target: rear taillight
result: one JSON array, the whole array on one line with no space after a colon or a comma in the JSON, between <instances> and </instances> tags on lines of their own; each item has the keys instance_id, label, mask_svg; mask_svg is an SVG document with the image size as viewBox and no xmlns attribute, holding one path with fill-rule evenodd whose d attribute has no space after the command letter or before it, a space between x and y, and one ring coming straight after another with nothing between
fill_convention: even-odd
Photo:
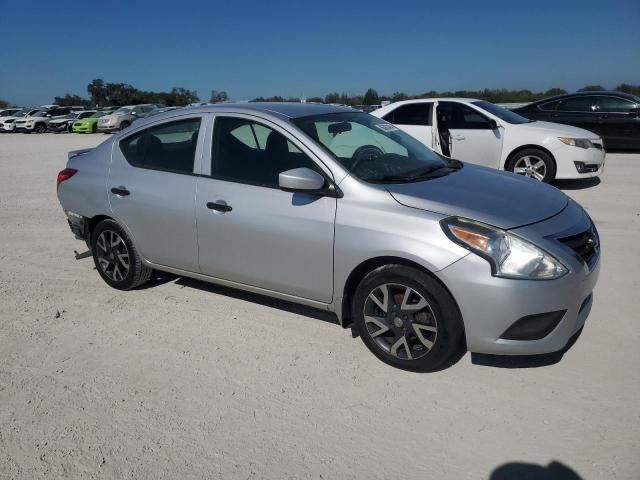
<instances>
[{"instance_id":1,"label":"rear taillight","mask_svg":"<svg viewBox=\"0 0 640 480\"><path fill-rule=\"evenodd\" d=\"M59 172L57 176L57 189L58 189L61 183L67 180L77 173L78 170L70 168L65 168L65 169Z\"/></svg>"}]
</instances>

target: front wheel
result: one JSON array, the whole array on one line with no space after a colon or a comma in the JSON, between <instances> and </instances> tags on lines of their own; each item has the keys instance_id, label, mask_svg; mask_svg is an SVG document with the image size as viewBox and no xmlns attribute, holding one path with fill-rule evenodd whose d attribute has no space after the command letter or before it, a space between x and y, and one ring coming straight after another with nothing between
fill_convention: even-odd
<instances>
[{"instance_id":1,"label":"front wheel","mask_svg":"<svg viewBox=\"0 0 640 480\"><path fill-rule=\"evenodd\" d=\"M424 272L402 265L387 265L374 270L365 277L358 287L352 303L352 313L362 339L366 346L380 359L390 365L407 370L418 371L434 371L455 360L464 348L464 330L461 316L454 300L447 290L436 280Z\"/></svg>"},{"instance_id":2,"label":"front wheel","mask_svg":"<svg viewBox=\"0 0 640 480\"><path fill-rule=\"evenodd\" d=\"M126 232L119 224L112 220L104 220L97 225L92 234L91 247L96 268L105 282L116 289L127 290L137 287L149 280L152 270L144 265L140 255Z\"/></svg>"},{"instance_id":3,"label":"front wheel","mask_svg":"<svg viewBox=\"0 0 640 480\"><path fill-rule=\"evenodd\" d=\"M517 174L529 177L542 182L550 183L554 180L556 172L556 168L554 160L544 151L536 149L526 149L513 156L509 161L506 167L507 170Z\"/></svg>"},{"instance_id":4,"label":"front wheel","mask_svg":"<svg viewBox=\"0 0 640 480\"><path fill-rule=\"evenodd\" d=\"M126 121L123 121L120 126L120 129L121 131L125 129L130 126L130 122Z\"/></svg>"},{"instance_id":5,"label":"front wheel","mask_svg":"<svg viewBox=\"0 0 640 480\"><path fill-rule=\"evenodd\" d=\"M39 124L35 127L34 131L39 134L45 133L47 131L47 127L43 124Z\"/></svg>"}]
</instances>

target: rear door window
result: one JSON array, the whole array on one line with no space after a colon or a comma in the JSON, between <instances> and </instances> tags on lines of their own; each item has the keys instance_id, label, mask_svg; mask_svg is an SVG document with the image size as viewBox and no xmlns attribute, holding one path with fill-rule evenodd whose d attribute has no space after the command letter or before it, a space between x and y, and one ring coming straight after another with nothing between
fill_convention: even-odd
<instances>
[{"instance_id":1,"label":"rear door window","mask_svg":"<svg viewBox=\"0 0 640 480\"><path fill-rule=\"evenodd\" d=\"M126 159L132 166L188 174L193 173L196 146L201 123L200 117L164 123L141 131L127 137L120 142L120 148Z\"/></svg>"},{"instance_id":2,"label":"rear door window","mask_svg":"<svg viewBox=\"0 0 640 480\"><path fill-rule=\"evenodd\" d=\"M431 126L432 122L432 111L433 103L413 103L402 105L385 115L383 119L391 123L399 125L412 125Z\"/></svg>"},{"instance_id":3,"label":"rear door window","mask_svg":"<svg viewBox=\"0 0 640 480\"><path fill-rule=\"evenodd\" d=\"M560 104L557 109L558 111L569 112L591 112L595 109L592 108L593 102L593 97L587 96L580 97L566 98L560 102Z\"/></svg>"}]
</instances>

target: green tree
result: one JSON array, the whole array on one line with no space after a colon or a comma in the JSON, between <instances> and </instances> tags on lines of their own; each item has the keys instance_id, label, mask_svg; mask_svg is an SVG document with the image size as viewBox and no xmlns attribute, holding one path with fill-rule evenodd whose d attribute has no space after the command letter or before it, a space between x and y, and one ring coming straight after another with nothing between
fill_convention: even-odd
<instances>
[{"instance_id":1,"label":"green tree","mask_svg":"<svg viewBox=\"0 0 640 480\"><path fill-rule=\"evenodd\" d=\"M599 91L607 90L602 86L600 85L588 85L576 91L580 92Z\"/></svg>"},{"instance_id":2,"label":"green tree","mask_svg":"<svg viewBox=\"0 0 640 480\"><path fill-rule=\"evenodd\" d=\"M320 97L311 97L307 99L307 102L312 103L323 103L323 99Z\"/></svg>"},{"instance_id":3,"label":"green tree","mask_svg":"<svg viewBox=\"0 0 640 480\"><path fill-rule=\"evenodd\" d=\"M369 88L364 95L363 102L366 105L375 105L379 104L379 98L378 94L374 89L370 88Z\"/></svg>"},{"instance_id":4,"label":"green tree","mask_svg":"<svg viewBox=\"0 0 640 480\"><path fill-rule=\"evenodd\" d=\"M212 90L209 102L214 104L216 103L220 103L228 101L229 99L227 92L225 91Z\"/></svg>"},{"instance_id":5,"label":"green tree","mask_svg":"<svg viewBox=\"0 0 640 480\"><path fill-rule=\"evenodd\" d=\"M77 95L67 94L63 97L56 96L53 101L53 103L62 106L80 106L89 107L93 105L91 100L83 98Z\"/></svg>"},{"instance_id":6,"label":"green tree","mask_svg":"<svg viewBox=\"0 0 640 480\"><path fill-rule=\"evenodd\" d=\"M401 101L409 99L409 97L403 92L394 92L392 96L391 97L391 101L394 102Z\"/></svg>"},{"instance_id":7,"label":"green tree","mask_svg":"<svg viewBox=\"0 0 640 480\"><path fill-rule=\"evenodd\" d=\"M1 99L0 100L0 108L3 109L8 108L10 105L10 103Z\"/></svg>"},{"instance_id":8,"label":"green tree","mask_svg":"<svg viewBox=\"0 0 640 480\"><path fill-rule=\"evenodd\" d=\"M562 95L568 93L566 90L559 88L555 87L557 88L552 88L543 93L545 97L548 97Z\"/></svg>"},{"instance_id":9,"label":"green tree","mask_svg":"<svg viewBox=\"0 0 640 480\"><path fill-rule=\"evenodd\" d=\"M617 86L616 86L614 90L617 91L621 92L635 95L640 96L640 85L634 85L624 84L624 83Z\"/></svg>"}]
</instances>

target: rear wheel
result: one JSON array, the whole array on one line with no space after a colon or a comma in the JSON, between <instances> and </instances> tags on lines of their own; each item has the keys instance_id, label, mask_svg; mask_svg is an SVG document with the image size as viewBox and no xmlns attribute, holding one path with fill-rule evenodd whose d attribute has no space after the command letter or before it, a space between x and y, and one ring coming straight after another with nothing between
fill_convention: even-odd
<instances>
[{"instance_id":1,"label":"rear wheel","mask_svg":"<svg viewBox=\"0 0 640 480\"><path fill-rule=\"evenodd\" d=\"M141 285L150 279L152 270L143 264L141 257L124 229L113 220L104 220L97 225L92 234L91 247L95 265L100 275L106 283L115 288L123 290L128 290Z\"/></svg>"},{"instance_id":2,"label":"rear wheel","mask_svg":"<svg viewBox=\"0 0 640 480\"><path fill-rule=\"evenodd\" d=\"M517 174L526 176L542 182L550 183L554 180L556 172L556 168L554 160L544 151L536 149L527 149L519 152L510 159L506 169Z\"/></svg>"},{"instance_id":3,"label":"rear wheel","mask_svg":"<svg viewBox=\"0 0 640 480\"><path fill-rule=\"evenodd\" d=\"M379 268L368 274L359 285L352 304L353 316L365 345L379 358L386 363L399 368L416 371L433 371L453 361L460 353L464 346L462 319L454 300L445 288L429 275L416 269L400 265L388 265Z\"/></svg>"}]
</instances>

